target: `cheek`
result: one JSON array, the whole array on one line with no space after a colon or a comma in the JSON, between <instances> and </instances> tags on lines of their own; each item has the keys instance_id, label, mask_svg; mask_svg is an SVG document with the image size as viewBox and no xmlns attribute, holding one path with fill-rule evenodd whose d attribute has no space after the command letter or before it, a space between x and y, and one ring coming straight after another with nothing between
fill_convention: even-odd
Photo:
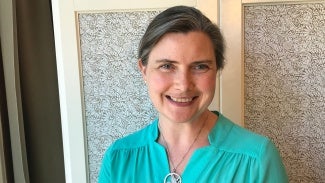
<instances>
[{"instance_id":1,"label":"cheek","mask_svg":"<svg viewBox=\"0 0 325 183\"><path fill-rule=\"evenodd\" d=\"M204 77L200 78L198 82L197 81L197 86L203 91L205 92L214 94L216 85L216 76L212 75L211 75Z\"/></svg>"},{"instance_id":2,"label":"cheek","mask_svg":"<svg viewBox=\"0 0 325 183\"><path fill-rule=\"evenodd\" d=\"M149 82L148 85L149 91L161 92L167 89L171 80L165 75L157 73L153 73L149 75L150 80L147 81Z\"/></svg>"}]
</instances>

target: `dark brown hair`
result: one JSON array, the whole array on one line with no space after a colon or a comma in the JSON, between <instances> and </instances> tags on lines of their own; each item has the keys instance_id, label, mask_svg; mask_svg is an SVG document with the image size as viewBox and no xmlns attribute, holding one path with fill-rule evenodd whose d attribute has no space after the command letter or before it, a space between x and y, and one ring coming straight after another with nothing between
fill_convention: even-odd
<instances>
[{"instance_id":1,"label":"dark brown hair","mask_svg":"<svg viewBox=\"0 0 325 183\"><path fill-rule=\"evenodd\" d=\"M140 42L138 53L138 58L141 59L143 65L147 65L149 55L154 46L158 43L163 36L168 33L176 33L174 32L187 33L193 31L200 31L208 35L212 42L216 59L217 70L221 70L224 66L224 40L220 30L217 25L213 23L204 15L198 10L192 7L182 6L176 6L167 9L156 16L151 22L147 28Z\"/></svg>"}]
</instances>

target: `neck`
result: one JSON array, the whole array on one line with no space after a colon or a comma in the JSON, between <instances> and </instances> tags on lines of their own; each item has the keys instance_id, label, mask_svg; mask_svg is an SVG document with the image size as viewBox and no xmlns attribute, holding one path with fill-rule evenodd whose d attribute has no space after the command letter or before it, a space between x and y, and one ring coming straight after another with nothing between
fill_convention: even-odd
<instances>
[{"instance_id":1,"label":"neck","mask_svg":"<svg viewBox=\"0 0 325 183\"><path fill-rule=\"evenodd\" d=\"M176 145L180 143L184 143L188 142L191 143L193 139L199 131L202 126L210 126L211 120L215 116L212 112L208 111L201 113L201 116L194 120L186 122L174 122L162 117L159 118L159 127L160 133L163 133L165 138L168 143ZM203 131L209 130L204 127Z\"/></svg>"},{"instance_id":2,"label":"neck","mask_svg":"<svg viewBox=\"0 0 325 183\"><path fill-rule=\"evenodd\" d=\"M178 173L182 172L189 159L194 151L198 148L209 145L208 139L207 137L210 130L211 122L214 126L214 121L212 121L212 118L216 120L215 115L211 115L212 113L209 111L203 113L199 119L190 123L181 123L183 124L175 123L177 124L169 123L164 123L163 121L159 121L160 136L158 142L166 148L168 155L169 162L171 171L174 171Z\"/></svg>"}]
</instances>

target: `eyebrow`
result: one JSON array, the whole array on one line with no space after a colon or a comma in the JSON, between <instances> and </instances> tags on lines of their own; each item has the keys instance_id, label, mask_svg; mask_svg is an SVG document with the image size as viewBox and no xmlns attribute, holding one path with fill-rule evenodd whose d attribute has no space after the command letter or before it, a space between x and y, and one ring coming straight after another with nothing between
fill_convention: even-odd
<instances>
[{"instance_id":1,"label":"eyebrow","mask_svg":"<svg viewBox=\"0 0 325 183\"><path fill-rule=\"evenodd\" d=\"M164 59L158 59L160 60L156 60L156 63L178 63L178 62L174 60ZM198 60L200 61L195 61L192 63L190 64L199 64L206 63L210 64L214 62L211 60Z\"/></svg>"},{"instance_id":2,"label":"eyebrow","mask_svg":"<svg viewBox=\"0 0 325 183\"><path fill-rule=\"evenodd\" d=\"M157 62L155 63L179 63L177 61L166 59L160 59L155 61Z\"/></svg>"},{"instance_id":3,"label":"eyebrow","mask_svg":"<svg viewBox=\"0 0 325 183\"><path fill-rule=\"evenodd\" d=\"M195 64L201 64L204 63L211 64L215 61L209 60L199 60L201 61L196 61L192 63Z\"/></svg>"}]
</instances>

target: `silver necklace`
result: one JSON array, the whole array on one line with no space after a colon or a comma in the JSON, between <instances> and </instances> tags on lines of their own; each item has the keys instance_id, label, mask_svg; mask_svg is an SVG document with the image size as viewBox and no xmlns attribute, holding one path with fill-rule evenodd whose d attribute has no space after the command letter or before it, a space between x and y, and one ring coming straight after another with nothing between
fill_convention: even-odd
<instances>
[{"instance_id":1,"label":"silver necklace","mask_svg":"<svg viewBox=\"0 0 325 183\"><path fill-rule=\"evenodd\" d=\"M184 160L186 156L192 148L195 143L200 135L203 128L204 127L209 115L210 114L208 114L197 135L185 153L182 157L180 161L175 166L173 161L170 158L170 152L168 144L162 132L160 132L161 136L162 136L162 140L163 140L166 147L168 158L172 166L172 172L168 173L165 177L164 179L164 183L181 183L182 181L181 176L177 173L177 169ZM159 129L161 129L159 123L158 124Z\"/></svg>"}]
</instances>

